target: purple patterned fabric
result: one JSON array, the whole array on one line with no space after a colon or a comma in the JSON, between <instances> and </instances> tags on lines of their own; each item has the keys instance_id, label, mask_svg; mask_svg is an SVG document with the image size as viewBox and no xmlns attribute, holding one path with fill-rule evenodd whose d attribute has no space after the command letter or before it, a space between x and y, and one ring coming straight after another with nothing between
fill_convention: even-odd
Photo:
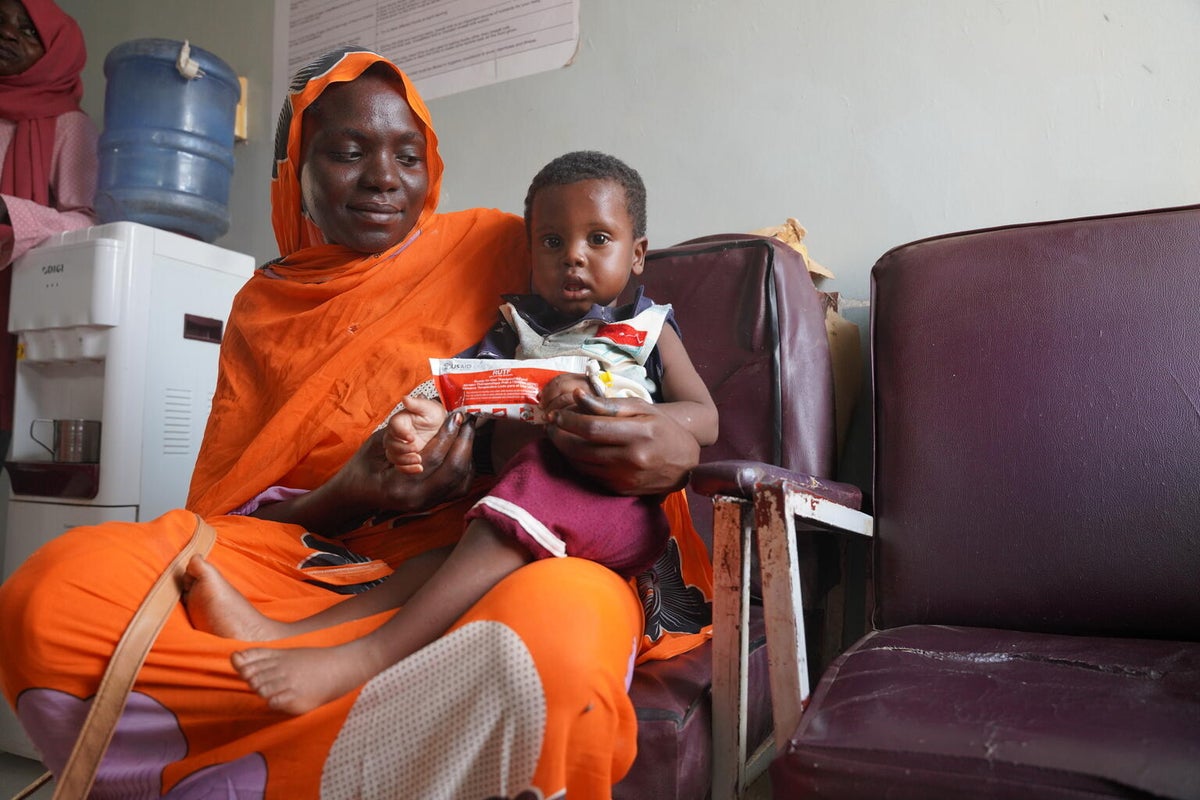
<instances>
[{"instance_id":1,"label":"purple patterned fabric","mask_svg":"<svg viewBox=\"0 0 1200 800\"><path fill-rule=\"evenodd\" d=\"M96 800L137 800L164 797L173 800L197 800L214 797L213 787L223 787L228 796L246 800L264 797L266 782L266 764L260 756L252 754L234 761L204 768L183 779L169 793L163 794L162 774L165 767L183 757L187 751L186 739L171 711L144 693L131 692L111 742L98 771L96 787L90 796ZM77 735L91 707L92 699L84 700L56 690L32 689L20 694L17 705L17 713L22 725L35 742L47 767L57 775L63 771Z\"/></svg>"},{"instance_id":2,"label":"purple patterned fabric","mask_svg":"<svg viewBox=\"0 0 1200 800\"><path fill-rule=\"evenodd\" d=\"M307 493L308 490L278 486L271 486L241 506L228 512L232 515L248 516L252 514L262 506L293 498Z\"/></svg>"}]
</instances>

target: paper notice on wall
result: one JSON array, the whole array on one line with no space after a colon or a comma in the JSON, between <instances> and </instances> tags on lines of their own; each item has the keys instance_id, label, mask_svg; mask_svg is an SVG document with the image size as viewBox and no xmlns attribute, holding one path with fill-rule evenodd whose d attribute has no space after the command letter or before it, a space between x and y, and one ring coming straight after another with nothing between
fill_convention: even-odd
<instances>
[{"instance_id":1,"label":"paper notice on wall","mask_svg":"<svg viewBox=\"0 0 1200 800\"><path fill-rule=\"evenodd\" d=\"M286 30L289 76L326 50L345 45L363 46L390 58L409 74L426 100L501 81L563 67L573 60L579 40L579 0L289 0Z\"/></svg>"}]
</instances>

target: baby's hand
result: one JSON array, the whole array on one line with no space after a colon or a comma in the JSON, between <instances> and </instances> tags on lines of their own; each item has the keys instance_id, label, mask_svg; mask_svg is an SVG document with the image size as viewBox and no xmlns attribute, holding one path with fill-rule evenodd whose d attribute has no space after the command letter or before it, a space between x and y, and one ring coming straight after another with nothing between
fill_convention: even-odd
<instances>
[{"instance_id":1,"label":"baby's hand","mask_svg":"<svg viewBox=\"0 0 1200 800\"><path fill-rule=\"evenodd\" d=\"M576 392L580 390L589 395L595 394L585 376L581 375L565 373L556 376L549 381L542 390L540 406L543 412L548 412L574 407L576 403Z\"/></svg>"},{"instance_id":2,"label":"baby's hand","mask_svg":"<svg viewBox=\"0 0 1200 800\"><path fill-rule=\"evenodd\" d=\"M438 401L407 395L402 402L404 410L398 412L389 419L384 433L384 449L389 462L398 470L412 475L424 471L420 453L440 428L448 413Z\"/></svg>"}]
</instances>

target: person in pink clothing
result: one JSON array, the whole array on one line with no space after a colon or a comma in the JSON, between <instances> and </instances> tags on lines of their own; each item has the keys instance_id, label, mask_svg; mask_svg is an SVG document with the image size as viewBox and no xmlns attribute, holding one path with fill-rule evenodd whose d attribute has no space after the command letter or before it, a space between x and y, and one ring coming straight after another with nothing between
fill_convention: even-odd
<instances>
[{"instance_id":1,"label":"person in pink clothing","mask_svg":"<svg viewBox=\"0 0 1200 800\"><path fill-rule=\"evenodd\" d=\"M6 266L50 235L96 224L92 206L97 177L97 128L78 105L82 95L81 71L86 61L85 42L77 23L50 0L0 0L0 148L4 158L0 181L0 265Z\"/></svg>"},{"instance_id":2,"label":"person in pink clothing","mask_svg":"<svg viewBox=\"0 0 1200 800\"><path fill-rule=\"evenodd\" d=\"M7 326L11 287L10 264L51 235L96 224L92 206L98 172L96 127L78 105L82 95L81 71L86 61L85 41L77 23L51 0L0 0L0 153L4 157L0 174L0 320ZM15 338L0 330L0 456L6 453L12 425L12 400L15 364Z\"/></svg>"}]
</instances>

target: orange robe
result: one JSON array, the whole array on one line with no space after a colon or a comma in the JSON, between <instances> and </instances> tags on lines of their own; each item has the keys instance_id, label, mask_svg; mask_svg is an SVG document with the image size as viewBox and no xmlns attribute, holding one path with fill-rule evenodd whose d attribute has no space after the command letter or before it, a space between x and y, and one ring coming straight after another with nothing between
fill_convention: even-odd
<instances>
[{"instance_id":1,"label":"orange robe","mask_svg":"<svg viewBox=\"0 0 1200 800\"><path fill-rule=\"evenodd\" d=\"M233 671L229 656L247 644L194 630L182 606L175 609L145 663L96 784L111 796L184 796L221 785L237 797L517 797L606 797L636 755L636 720L626 692L634 661L687 649L708 633L663 636L656 651L643 635L643 614L633 585L591 562L565 557L536 562L513 573L484 597L444 637L345 696L297 718L274 712ZM410 518L376 520L334 542L287 524L228 514L269 487L314 488L346 462L401 397L427 374L429 356L451 356L478 339L492 322L499 294L527 289L527 257L523 221L495 210L435 213L442 168L427 111L405 77L407 98L428 132L431 193L413 235L389 251L368 257L320 241L320 233L300 214L297 169L302 109L335 80L352 80L380 57L354 52L294 85L272 191L273 221L284 258L258 272L237 296L222 349L218 388L187 505L217 528L218 538L209 559L261 612L279 619L307 618L383 577L407 558L458 539L468 498ZM69 531L34 554L0 589L0 671L4 692L51 769L61 769L115 642L151 583L191 533L195 516L181 509L147 523L112 523ZM384 620L386 614L277 642L279 646L325 646L361 636ZM702 554L680 493L665 506L683 549ZM711 578L701 554L684 573L707 596Z\"/></svg>"}]
</instances>

